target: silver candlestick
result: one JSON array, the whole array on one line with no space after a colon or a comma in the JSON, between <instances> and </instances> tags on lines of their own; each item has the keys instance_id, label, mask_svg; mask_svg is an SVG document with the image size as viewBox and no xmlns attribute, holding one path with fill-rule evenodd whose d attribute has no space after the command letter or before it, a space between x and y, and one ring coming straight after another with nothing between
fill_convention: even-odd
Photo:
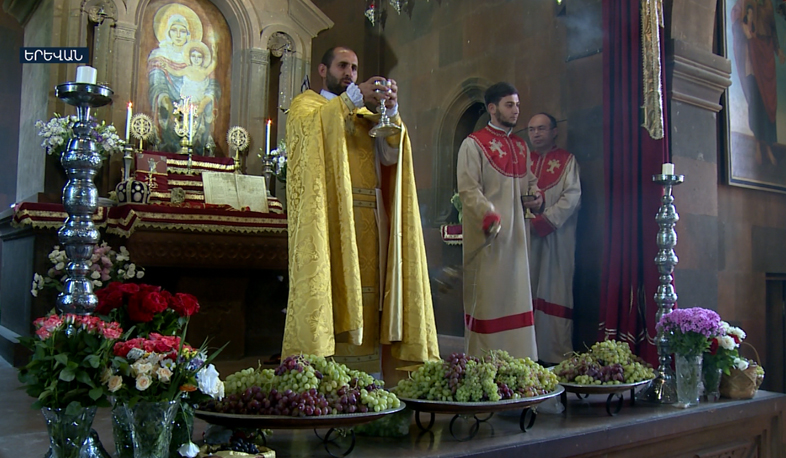
<instances>
[{"instance_id":1,"label":"silver candlestick","mask_svg":"<svg viewBox=\"0 0 786 458\"><path fill-rule=\"evenodd\" d=\"M660 284L654 296L654 300L658 305L655 322L659 322L662 316L671 312L677 299L677 295L672 284L674 267L679 261L673 249L677 242L677 234L674 227L679 218L674 205L674 198L672 194L673 186L683 183L684 175L673 175L657 174L653 176L653 181L663 186L664 192L661 200L662 204L655 218L660 228L657 237L658 253L654 261L658 267ZM668 348L668 338L663 332L659 331L656 336L656 346L658 353L659 364L656 372L656 376L645 389L640 392L637 397L641 401L665 404L671 404L677 401L675 373L672 368L672 358Z\"/></svg>"},{"instance_id":2,"label":"silver candlestick","mask_svg":"<svg viewBox=\"0 0 786 458\"><path fill-rule=\"evenodd\" d=\"M265 178L265 182L267 190L267 196L271 196L271 188L274 183L273 179L274 171L274 165L276 164L279 154L278 150L273 150L263 156L263 175Z\"/></svg>"},{"instance_id":3,"label":"silver candlestick","mask_svg":"<svg viewBox=\"0 0 786 458\"><path fill-rule=\"evenodd\" d=\"M57 298L56 305L60 312L84 315L92 313L97 305L97 299L93 292L93 285L88 277L90 262L94 248L100 239L100 235L93 222L93 217L98 205L98 192L93 180L102 163L97 143L90 139L90 109L110 104L113 91L107 87L95 84L67 82L56 86L55 95L67 103L76 107L78 120L73 128L75 136L69 142L67 148L61 155L61 163L66 173L68 180L63 190L62 202L68 217L58 232L59 241L64 247L69 261L65 271L64 289Z\"/></svg>"}]
</instances>

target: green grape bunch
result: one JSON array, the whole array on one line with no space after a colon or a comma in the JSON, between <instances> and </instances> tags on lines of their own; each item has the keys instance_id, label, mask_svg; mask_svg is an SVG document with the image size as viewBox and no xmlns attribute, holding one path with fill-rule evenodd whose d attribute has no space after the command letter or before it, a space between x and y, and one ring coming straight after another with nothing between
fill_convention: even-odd
<instances>
[{"instance_id":1,"label":"green grape bunch","mask_svg":"<svg viewBox=\"0 0 786 458\"><path fill-rule=\"evenodd\" d=\"M225 381L226 397L220 401L210 400L199 407L204 410L226 413L254 415L276 415L298 417L380 412L401 407L401 403L396 395L384 389L384 382L375 378L364 372L350 369L332 360L312 355L296 355L288 357L275 369L248 368L229 375Z\"/></svg>"},{"instance_id":2,"label":"green grape bunch","mask_svg":"<svg viewBox=\"0 0 786 458\"><path fill-rule=\"evenodd\" d=\"M596 342L586 353L573 353L566 359L553 368L553 372L561 382L585 385L614 385L634 383L653 378L654 372L651 366L632 353L627 343L611 340Z\"/></svg>"},{"instance_id":3,"label":"green grape bunch","mask_svg":"<svg viewBox=\"0 0 786 458\"><path fill-rule=\"evenodd\" d=\"M404 398L454 402L493 402L503 400L537 396L554 391L559 383L556 376L529 358L515 358L501 350L492 350L481 358L467 355L463 353L453 353L447 360L426 362L406 379L401 381L391 391Z\"/></svg>"}]
</instances>

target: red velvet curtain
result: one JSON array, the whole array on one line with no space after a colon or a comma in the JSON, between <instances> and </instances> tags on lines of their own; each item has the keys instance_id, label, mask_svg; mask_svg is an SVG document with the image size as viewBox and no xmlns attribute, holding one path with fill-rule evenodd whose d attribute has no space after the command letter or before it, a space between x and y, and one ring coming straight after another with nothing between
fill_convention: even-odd
<instances>
[{"instance_id":1,"label":"red velvet curtain","mask_svg":"<svg viewBox=\"0 0 786 458\"><path fill-rule=\"evenodd\" d=\"M639 1L623 0L603 0L604 118L604 143L606 220L600 305L600 339L610 338L628 342L637 354L653 364L657 364L657 351L653 344L655 333L655 315L657 308L653 296L659 283L654 259L657 253L656 236L659 229L654 218L659 207L663 189L652 181L652 175L660 172L662 163L669 158L667 137L656 142L642 126L642 61ZM668 132L667 123L663 131Z\"/></svg>"}]
</instances>

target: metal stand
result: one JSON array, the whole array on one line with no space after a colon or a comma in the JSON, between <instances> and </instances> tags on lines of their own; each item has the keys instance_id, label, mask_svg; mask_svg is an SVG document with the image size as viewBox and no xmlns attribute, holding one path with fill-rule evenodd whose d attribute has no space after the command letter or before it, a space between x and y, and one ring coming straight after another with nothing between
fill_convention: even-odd
<instances>
[{"instance_id":1,"label":"metal stand","mask_svg":"<svg viewBox=\"0 0 786 458\"><path fill-rule=\"evenodd\" d=\"M93 180L102 163L97 144L90 139L90 109L110 104L113 91L107 87L93 84L68 82L56 86L55 95L65 102L76 107L78 120L73 129L75 137L70 140L67 149L61 154L61 163L66 173L68 180L63 190L62 204L69 215L58 232L59 242L64 246L69 262L65 270L64 291L57 296L56 306L60 312L88 315L94 311L98 302L93 292L92 282L88 277L90 261L94 248L100 239L100 235L93 222L93 217L98 205L98 192Z\"/></svg>"},{"instance_id":2,"label":"metal stand","mask_svg":"<svg viewBox=\"0 0 786 458\"><path fill-rule=\"evenodd\" d=\"M656 216L656 221L660 228L657 238L657 243L659 250L655 260L660 274L659 279L660 283L654 296L655 302L659 305L655 320L659 322L663 315L670 313L677 299L677 295L672 284L674 267L677 263L678 259L673 249L677 242L677 235L674 227L679 217L673 204L674 198L672 194L673 186L681 184L684 180L684 175L666 175L658 174L653 176L653 181L663 186L664 190L661 206ZM659 365L656 372L656 376L645 389L637 395L639 401L666 404L674 404L677 400L675 375L671 366L672 358L668 350L668 338L661 332L657 332L656 343L659 359Z\"/></svg>"},{"instance_id":3,"label":"metal stand","mask_svg":"<svg viewBox=\"0 0 786 458\"><path fill-rule=\"evenodd\" d=\"M273 185L273 166L277 159L279 155L277 150L273 150L264 155L263 162L263 175L265 178L265 182L266 186L267 196L271 196L271 188Z\"/></svg>"}]
</instances>

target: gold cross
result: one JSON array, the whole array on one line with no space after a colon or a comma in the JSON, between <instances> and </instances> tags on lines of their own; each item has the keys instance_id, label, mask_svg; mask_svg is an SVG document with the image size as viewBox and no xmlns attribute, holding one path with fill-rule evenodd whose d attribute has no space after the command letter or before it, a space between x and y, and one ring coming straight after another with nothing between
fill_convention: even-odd
<instances>
[{"instance_id":1,"label":"gold cross","mask_svg":"<svg viewBox=\"0 0 786 458\"><path fill-rule=\"evenodd\" d=\"M494 151L494 152L498 153L499 157L502 157L507 153L502 150L502 145L498 140L494 139L490 142L489 146L490 150Z\"/></svg>"},{"instance_id":2,"label":"gold cross","mask_svg":"<svg viewBox=\"0 0 786 458\"><path fill-rule=\"evenodd\" d=\"M549 173L554 173L555 169L560 167L561 165L560 161L556 159L553 159L548 162L548 166L547 171Z\"/></svg>"}]
</instances>

